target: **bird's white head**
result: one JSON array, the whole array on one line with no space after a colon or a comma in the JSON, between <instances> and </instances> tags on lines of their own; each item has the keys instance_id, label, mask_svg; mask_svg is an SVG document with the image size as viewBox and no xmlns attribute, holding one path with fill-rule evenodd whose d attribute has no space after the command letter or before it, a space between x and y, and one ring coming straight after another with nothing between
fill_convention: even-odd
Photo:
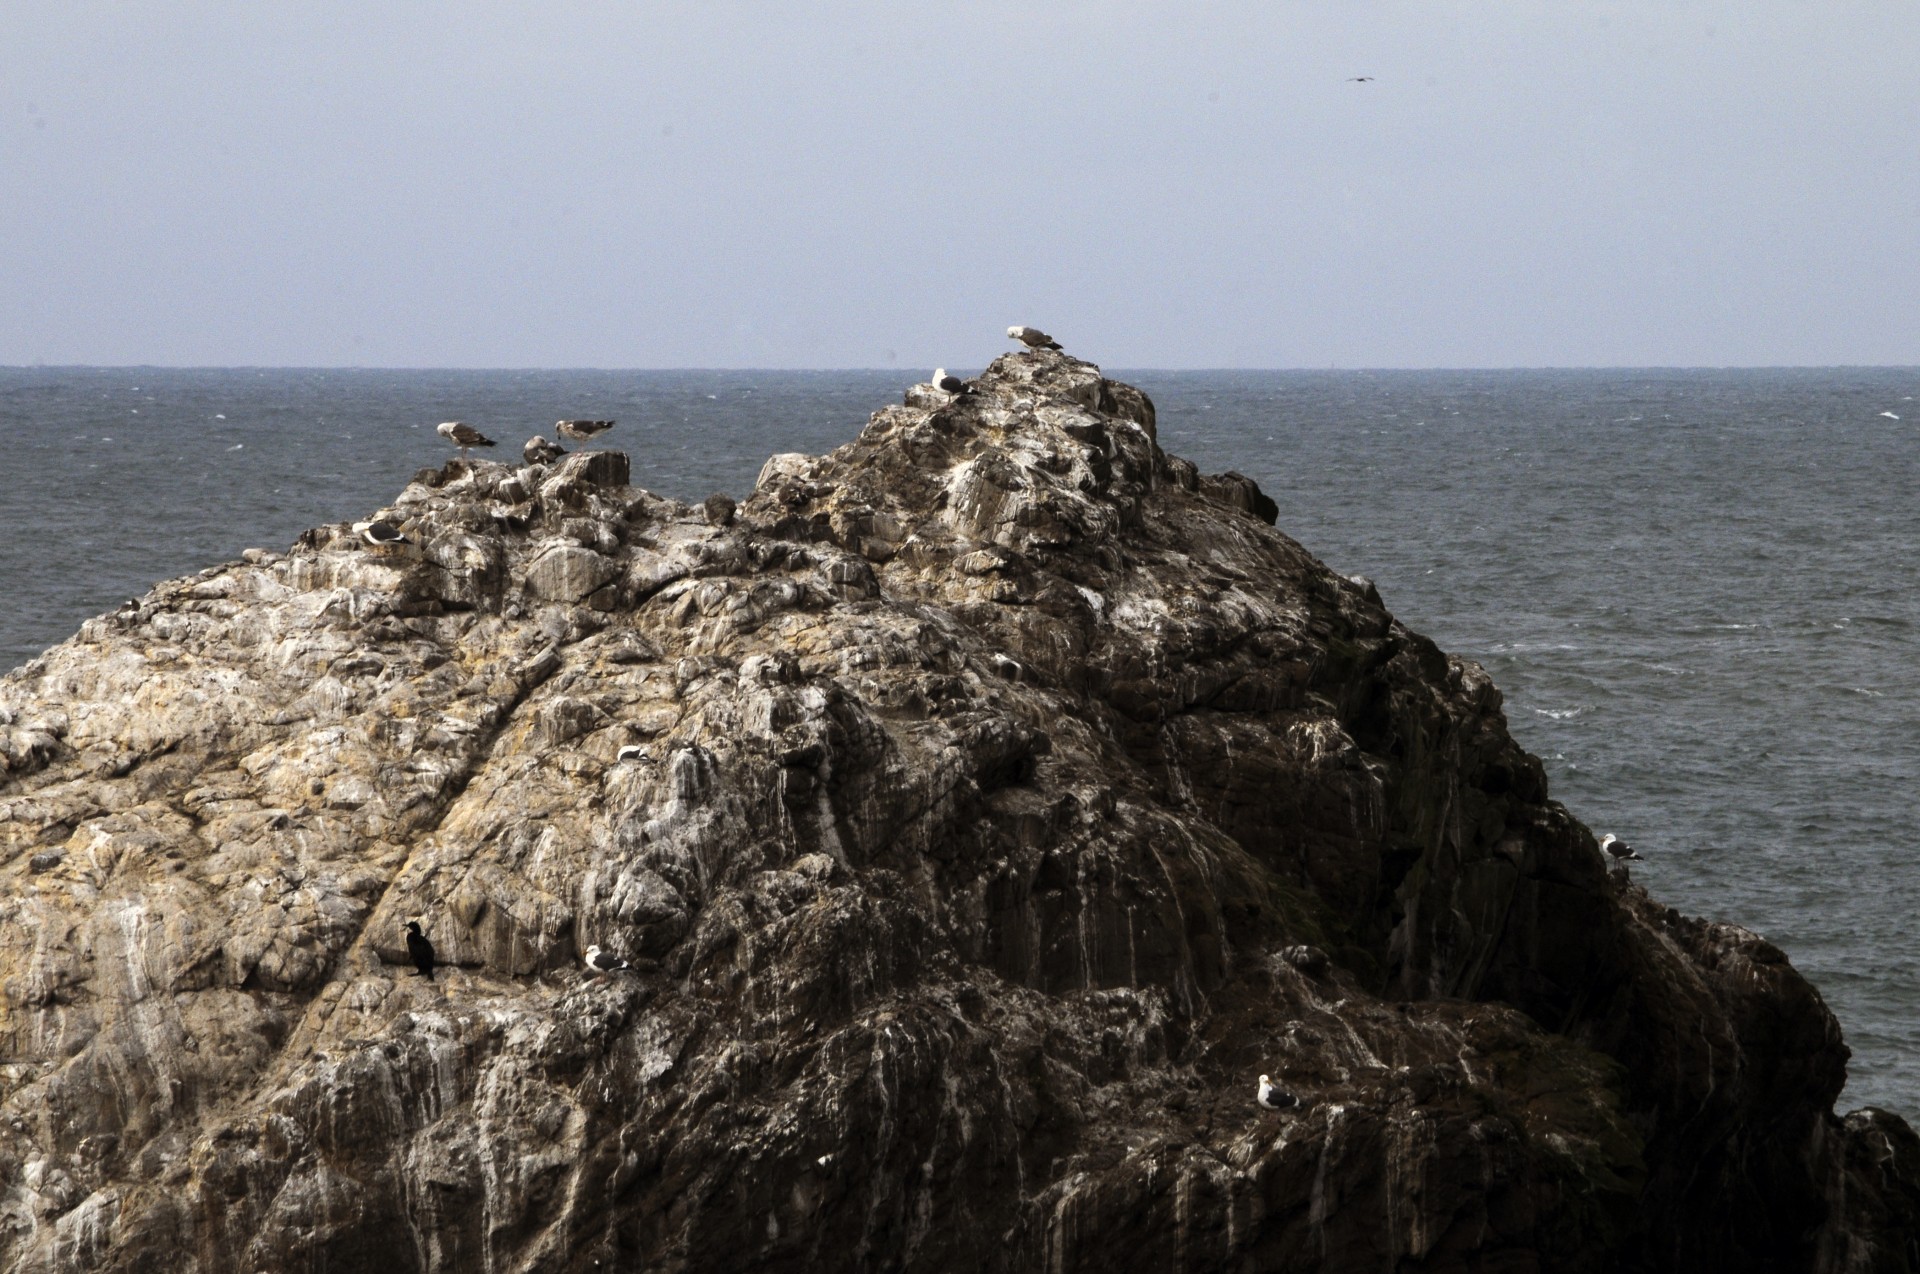
<instances>
[{"instance_id":1,"label":"bird's white head","mask_svg":"<svg viewBox=\"0 0 1920 1274\"><path fill-rule=\"evenodd\" d=\"M1607 833L1602 838L1600 842L1600 848L1604 850L1616 841L1617 837L1611 833Z\"/></svg>"},{"instance_id":2,"label":"bird's white head","mask_svg":"<svg viewBox=\"0 0 1920 1274\"><path fill-rule=\"evenodd\" d=\"M588 947L586 955L589 960L595 959L600 953L602 949L599 945L595 944Z\"/></svg>"},{"instance_id":3,"label":"bird's white head","mask_svg":"<svg viewBox=\"0 0 1920 1274\"><path fill-rule=\"evenodd\" d=\"M1025 329L1023 325L1008 326L1007 333L1008 338L1019 339Z\"/></svg>"},{"instance_id":4,"label":"bird's white head","mask_svg":"<svg viewBox=\"0 0 1920 1274\"><path fill-rule=\"evenodd\" d=\"M939 367L934 370L932 381L936 385L947 377L947 373L945 367Z\"/></svg>"},{"instance_id":5,"label":"bird's white head","mask_svg":"<svg viewBox=\"0 0 1920 1274\"><path fill-rule=\"evenodd\" d=\"M1263 1088L1270 1086L1270 1077L1264 1073L1259 1076L1259 1083Z\"/></svg>"}]
</instances>

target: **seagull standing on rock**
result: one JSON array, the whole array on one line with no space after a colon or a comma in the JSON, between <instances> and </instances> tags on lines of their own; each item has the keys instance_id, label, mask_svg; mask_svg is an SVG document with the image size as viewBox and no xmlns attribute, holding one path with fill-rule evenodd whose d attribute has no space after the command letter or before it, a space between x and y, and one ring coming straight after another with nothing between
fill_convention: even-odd
<instances>
[{"instance_id":1,"label":"seagull standing on rock","mask_svg":"<svg viewBox=\"0 0 1920 1274\"><path fill-rule=\"evenodd\" d=\"M596 944L588 947L585 957L585 964L591 973L601 975L632 968L627 961L605 951Z\"/></svg>"},{"instance_id":2,"label":"seagull standing on rock","mask_svg":"<svg viewBox=\"0 0 1920 1274\"><path fill-rule=\"evenodd\" d=\"M948 374L944 368L936 368L933 375L932 382L935 387L956 397L962 396L968 392L967 383L959 377Z\"/></svg>"},{"instance_id":3,"label":"seagull standing on rock","mask_svg":"<svg viewBox=\"0 0 1920 1274\"><path fill-rule=\"evenodd\" d=\"M1020 341L1031 349L1061 350L1062 346L1050 336L1039 329L1028 326L1021 325L1008 327L1007 332L1009 338Z\"/></svg>"},{"instance_id":4,"label":"seagull standing on rock","mask_svg":"<svg viewBox=\"0 0 1920 1274\"><path fill-rule=\"evenodd\" d=\"M1627 844L1612 833L1606 833L1600 841L1600 848L1616 860L1635 860L1644 861L1643 857L1636 852Z\"/></svg>"},{"instance_id":5,"label":"seagull standing on rock","mask_svg":"<svg viewBox=\"0 0 1920 1274\"><path fill-rule=\"evenodd\" d=\"M462 460L466 459L468 450L473 447L492 448L497 444L464 421L446 421L437 426L437 433L453 442L460 450Z\"/></svg>"}]
</instances>

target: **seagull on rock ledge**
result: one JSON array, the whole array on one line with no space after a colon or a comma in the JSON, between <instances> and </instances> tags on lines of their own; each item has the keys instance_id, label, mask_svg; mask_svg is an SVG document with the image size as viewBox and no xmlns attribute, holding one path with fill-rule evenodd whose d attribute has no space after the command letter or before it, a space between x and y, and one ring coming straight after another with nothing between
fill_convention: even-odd
<instances>
[{"instance_id":1,"label":"seagull on rock ledge","mask_svg":"<svg viewBox=\"0 0 1920 1274\"><path fill-rule=\"evenodd\" d=\"M955 397L965 395L968 391L967 383L961 378L948 374L944 368L936 368L932 380L933 386Z\"/></svg>"},{"instance_id":2,"label":"seagull on rock ledge","mask_svg":"<svg viewBox=\"0 0 1920 1274\"><path fill-rule=\"evenodd\" d=\"M605 951L596 944L588 948L585 957L585 964L592 973L599 975L632 968L627 961Z\"/></svg>"},{"instance_id":3,"label":"seagull on rock ledge","mask_svg":"<svg viewBox=\"0 0 1920 1274\"><path fill-rule=\"evenodd\" d=\"M550 465L566 454L565 450L543 435L536 435L527 440L523 447L523 460L530 465Z\"/></svg>"},{"instance_id":4,"label":"seagull on rock ledge","mask_svg":"<svg viewBox=\"0 0 1920 1274\"><path fill-rule=\"evenodd\" d=\"M451 441L460 448L462 460L466 458L468 449L474 447L492 448L496 443L465 422L457 421L446 421L437 426L437 433Z\"/></svg>"},{"instance_id":5,"label":"seagull on rock ledge","mask_svg":"<svg viewBox=\"0 0 1920 1274\"><path fill-rule=\"evenodd\" d=\"M354 523L352 529L367 543L377 548L392 548L410 543L395 524L383 519Z\"/></svg>"},{"instance_id":6,"label":"seagull on rock ledge","mask_svg":"<svg viewBox=\"0 0 1920 1274\"><path fill-rule=\"evenodd\" d=\"M1037 328L1021 325L1007 328L1008 337L1021 342L1031 349L1045 349L1058 351L1063 347L1049 335Z\"/></svg>"},{"instance_id":7,"label":"seagull on rock ledge","mask_svg":"<svg viewBox=\"0 0 1920 1274\"><path fill-rule=\"evenodd\" d=\"M1268 1075L1262 1073L1259 1077L1257 1097L1258 1104L1265 1109L1274 1110L1288 1109L1299 1104L1299 1099L1293 1094L1273 1084Z\"/></svg>"},{"instance_id":8,"label":"seagull on rock ledge","mask_svg":"<svg viewBox=\"0 0 1920 1274\"><path fill-rule=\"evenodd\" d=\"M1606 833L1600 841L1600 848L1616 860L1635 860L1644 861L1644 857L1635 852L1631 847L1612 833Z\"/></svg>"}]
</instances>

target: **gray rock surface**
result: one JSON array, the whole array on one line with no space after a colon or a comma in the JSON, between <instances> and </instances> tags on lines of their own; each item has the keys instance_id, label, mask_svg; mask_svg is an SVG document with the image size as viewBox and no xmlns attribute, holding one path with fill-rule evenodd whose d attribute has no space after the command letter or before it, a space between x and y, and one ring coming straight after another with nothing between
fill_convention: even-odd
<instances>
[{"instance_id":1,"label":"gray rock surface","mask_svg":"<svg viewBox=\"0 0 1920 1274\"><path fill-rule=\"evenodd\" d=\"M1847 1052L1820 998L1762 938L1667 910L1617 874L1506 732L1498 690L1273 529L1274 503L1242 474L1207 476L1158 448L1150 400L1065 355L1000 358L962 399L913 391L830 457L773 456L748 498L689 507L633 487L624 456L590 451L518 470L478 460L425 471L382 511L414 544L374 550L341 523L158 588L0 681L0 1267L12 1270L1170 1269L1325 1270L1910 1270L1920 1267L1920 1141L1887 1113L1833 1114ZM413 973L403 932L419 918L443 965L432 982ZM635 968L585 978L579 954L595 942ZM1274 1113L1253 1103L1261 1072L1302 1100Z\"/></svg>"}]
</instances>

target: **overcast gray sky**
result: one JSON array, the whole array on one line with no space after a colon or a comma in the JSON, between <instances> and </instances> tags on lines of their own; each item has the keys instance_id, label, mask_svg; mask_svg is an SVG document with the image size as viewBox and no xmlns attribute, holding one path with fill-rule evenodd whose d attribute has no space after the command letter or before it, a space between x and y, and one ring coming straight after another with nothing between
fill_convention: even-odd
<instances>
[{"instance_id":1,"label":"overcast gray sky","mask_svg":"<svg viewBox=\"0 0 1920 1274\"><path fill-rule=\"evenodd\" d=\"M1007 323L1040 324L1095 361L1136 368L1920 363L1920 5L1902 3L1154 3L900 4L584 3L100 3L9 0L0 7L0 363L707 367L979 366L1001 349Z\"/></svg>"}]
</instances>

